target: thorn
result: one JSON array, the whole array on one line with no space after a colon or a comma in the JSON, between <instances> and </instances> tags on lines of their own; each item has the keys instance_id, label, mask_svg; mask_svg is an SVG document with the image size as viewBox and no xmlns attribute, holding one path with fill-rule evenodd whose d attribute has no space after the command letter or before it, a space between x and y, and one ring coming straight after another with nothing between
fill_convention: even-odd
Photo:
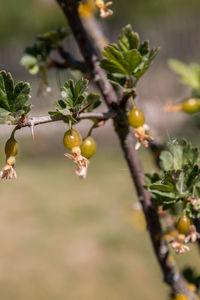
<instances>
[{"instance_id":1,"label":"thorn","mask_svg":"<svg viewBox=\"0 0 200 300\"><path fill-rule=\"evenodd\" d=\"M30 122L31 135L33 140L34 140L34 123L32 119Z\"/></svg>"}]
</instances>

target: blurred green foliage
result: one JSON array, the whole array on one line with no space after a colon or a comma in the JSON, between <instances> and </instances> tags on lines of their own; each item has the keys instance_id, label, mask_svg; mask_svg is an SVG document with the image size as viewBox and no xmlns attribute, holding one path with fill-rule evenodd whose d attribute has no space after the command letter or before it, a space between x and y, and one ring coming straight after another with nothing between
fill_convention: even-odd
<instances>
[{"instance_id":1,"label":"blurred green foliage","mask_svg":"<svg viewBox=\"0 0 200 300\"><path fill-rule=\"evenodd\" d=\"M30 36L30 39L35 35L44 31L46 31L50 28L57 28L59 23L59 25L66 24L64 16L57 4L56 1L50 0L33 0L29 1L25 0L19 0L16 2L12 0L0 0L0 7L3 8L3 12L1 9L1 16L0 37L1 43L11 40L19 40L19 38L26 38Z\"/></svg>"}]
</instances>

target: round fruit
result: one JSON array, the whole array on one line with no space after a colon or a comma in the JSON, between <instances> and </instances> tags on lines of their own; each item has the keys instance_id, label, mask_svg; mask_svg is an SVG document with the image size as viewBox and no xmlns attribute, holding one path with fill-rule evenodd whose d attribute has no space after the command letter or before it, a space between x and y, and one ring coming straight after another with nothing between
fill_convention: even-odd
<instances>
[{"instance_id":1,"label":"round fruit","mask_svg":"<svg viewBox=\"0 0 200 300\"><path fill-rule=\"evenodd\" d=\"M69 130L65 132L63 139L63 143L66 149L67 148L68 150L72 150L72 148L76 147L80 147L81 143L82 143L82 139L81 135L78 131L71 129L69 129Z\"/></svg>"},{"instance_id":2,"label":"round fruit","mask_svg":"<svg viewBox=\"0 0 200 300\"><path fill-rule=\"evenodd\" d=\"M91 137L90 136L86 138L85 138L81 146L81 154L88 159L92 157L96 152L96 144L95 140Z\"/></svg>"},{"instance_id":3,"label":"round fruit","mask_svg":"<svg viewBox=\"0 0 200 300\"><path fill-rule=\"evenodd\" d=\"M182 111L187 112L185 113L189 113L191 114L197 112L199 109L200 111L200 99L196 98L187 98L189 99L185 99L182 103Z\"/></svg>"},{"instance_id":4,"label":"round fruit","mask_svg":"<svg viewBox=\"0 0 200 300\"><path fill-rule=\"evenodd\" d=\"M6 142L5 149L5 153L7 157L14 156L16 156L18 153L18 144L16 140L12 137Z\"/></svg>"},{"instance_id":5,"label":"round fruit","mask_svg":"<svg viewBox=\"0 0 200 300\"><path fill-rule=\"evenodd\" d=\"M135 128L143 126L145 122L145 118L143 113L140 109L136 108L132 108L130 112L129 111L128 120L130 125Z\"/></svg>"},{"instance_id":6,"label":"round fruit","mask_svg":"<svg viewBox=\"0 0 200 300\"><path fill-rule=\"evenodd\" d=\"M181 216L183 217L180 217L177 223L177 230L178 230L180 234L186 234L189 230L191 223L190 219L185 215Z\"/></svg>"}]
</instances>

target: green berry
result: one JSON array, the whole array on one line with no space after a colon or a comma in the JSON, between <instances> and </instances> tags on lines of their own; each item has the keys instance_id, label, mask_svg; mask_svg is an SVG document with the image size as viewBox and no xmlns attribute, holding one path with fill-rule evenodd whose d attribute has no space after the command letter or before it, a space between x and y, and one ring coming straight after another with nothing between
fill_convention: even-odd
<instances>
[{"instance_id":1,"label":"green berry","mask_svg":"<svg viewBox=\"0 0 200 300\"><path fill-rule=\"evenodd\" d=\"M132 127L137 128L143 126L145 122L145 118L143 112L139 109L134 107L134 109L133 107L129 113L128 117L128 121L129 123Z\"/></svg>"},{"instance_id":2,"label":"green berry","mask_svg":"<svg viewBox=\"0 0 200 300\"><path fill-rule=\"evenodd\" d=\"M16 156L18 153L18 144L16 140L12 137L6 142L5 149L5 153L7 157L14 156Z\"/></svg>"},{"instance_id":3,"label":"green berry","mask_svg":"<svg viewBox=\"0 0 200 300\"><path fill-rule=\"evenodd\" d=\"M177 230L178 230L180 234L186 234L189 230L191 224L191 220L185 215L181 216L183 217L180 217L177 223Z\"/></svg>"},{"instance_id":4,"label":"green berry","mask_svg":"<svg viewBox=\"0 0 200 300\"><path fill-rule=\"evenodd\" d=\"M88 159L92 157L96 152L96 144L95 140L91 137L90 136L86 138L85 138L81 146L81 154Z\"/></svg>"},{"instance_id":5,"label":"green berry","mask_svg":"<svg viewBox=\"0 0 200 300\"><path fill-rule=\"evenodd\" d=\"M72 150L72 148L76 147L80 147L81 143L82 143L82 139L81 135L78 131L71 129L70 129L66 132L65 133L63 139L63 143L66 149L71 150Z\"/></svg>"},{"instance_id":6,"label":"green berry","mask_svg":"<svg viewBox=\"0 0 200 300\"><path fill-rule=\"evenodd\" d=\"M186 99L182 102L182 106L181 107L182 111L190 114L197 112L199 109L200 111L200 99L196 98L189 98L187 99Z\"/></svg>"}]
</instances>

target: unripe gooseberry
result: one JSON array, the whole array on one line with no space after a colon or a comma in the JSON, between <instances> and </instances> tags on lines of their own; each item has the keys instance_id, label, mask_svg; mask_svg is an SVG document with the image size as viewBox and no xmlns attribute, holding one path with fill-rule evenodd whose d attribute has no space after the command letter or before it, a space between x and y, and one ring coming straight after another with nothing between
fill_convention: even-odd
<instances>
[{"instance_id":1,"label":"unripe gooseberry","mask_svg":"<svg viewBox=\"0 0 200 300\"><path fill-rule=\"evenodd\" d=\"M186 215L182 215L184 216L180 217L177 223L177 230L178 230L180 234L187 234L187 233L189 230L191 223L190 217L189 219Z\"/></svg>"},{"instance_id":2,"label":"unripe gooseberry","mask_svg":"<svg viewBox=\"0 0 200 300\"><path fill-rule=\"evenodd\" d=\"M199 109L200 111L200 99L196 98L189 98L187 99L186 99L182 102L181 107L182 111L190 114L197 112Z\"/></svg>"},{"instance_id":3,"label":"unripe gooseberry","mask_svg":"<svg viewBox=\"0 0 200 300\"><path fill-rule=\"evenodd\" d=\"M63 139L63 143L66 149L71 150L72 150L72 148L76 147L80 147L81 143L82 143L82 139L81 135L78 131L71 129L69 129L69 130L65 132Z\"/></svg>"},{"instance_id":4,"label":"unripe gooseberry","mask_svg":"<svg viewBox=\"0 0 200 300\"><path fill-rule=\"evenodd\" d=\"M131 109L128 116L128 121L131 126L135 128L137 128L143 126L145 122L145 118L143 112L139 109L134 107L134 108Z\"/></svg>"},{"instance_id":5,"label":"unripe gooseberry","mask_svg":"<svg viewBox=\"0 0 200 300\"><path fill-rule=\"evenodd\" d=\"M90 136L84 139L82 144L81 147L81 152L82 156L86 157L88 159L92 157L96 152L96 144L95 140L91 137Z\"/></svg>"},{"instance_id":6,"label":"unripe gooseberry","mask_svg":"<svg viewBox=\"0 0 200 300\"><path fill-rule=\"evenodd\" d=\"M18 145L17 141L13 138L15 137L12 137L8 139L5 146L5 153L7 157L14 156L16 156L18 153Z\"/></svg>"}]
</instances>

